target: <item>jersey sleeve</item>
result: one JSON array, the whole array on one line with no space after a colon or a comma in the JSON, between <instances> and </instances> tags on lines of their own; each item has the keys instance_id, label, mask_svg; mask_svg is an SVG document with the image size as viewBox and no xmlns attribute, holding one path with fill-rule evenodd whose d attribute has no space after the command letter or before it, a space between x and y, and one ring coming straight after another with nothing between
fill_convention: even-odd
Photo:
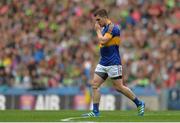
<instances>
[{"instance_id":1,"label":"jersey sleeve","mask_svg":"<svg viewBox=\"0 0 180 123\"><path fill-rule=\"evenodd\" d=\"M117 25L111 24L110 23L108 30L105 34L106 35L112 36L112 37L116 36L120 36L120 29Z\"/></svg>"},{"instance_id":2,"label":"jersey sleeve","mask_svg":"<svg viewBox=\"0 0 180 123\"><path fill-rule=\"evenodd\" d=\"M112 31L114 27L114 25L112 24L110 24L106 33L105 34L106 37L112 38L113 36Z\"/></svg>"},{"instance_id":3,"label":"jersey sleeve","mask_svg":"<svg viewBox=\"0 0 180 123\"><path fill-rule=\"evenodd\" d=\"M120 28L116 25L115 25L112 30L111 34L114 36L112 37L116 36L120 36Z\"/></svg>"}]
</instances>

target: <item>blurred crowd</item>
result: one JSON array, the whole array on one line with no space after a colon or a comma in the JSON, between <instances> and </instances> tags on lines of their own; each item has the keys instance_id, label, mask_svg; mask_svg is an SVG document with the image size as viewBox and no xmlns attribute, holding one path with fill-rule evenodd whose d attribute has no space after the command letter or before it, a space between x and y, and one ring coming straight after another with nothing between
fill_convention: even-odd
<instances>
[{"instance_id":1,"label":"blurred crowd","mask_svg":"<svg viewBox=\"0 0 180 123\"><path fill-rule=\"evenodd\" d=\"M152 86L159 90L162 88L180 87L180 4L180 0L104 0L100 1L94 0L1 0L0 3L0 87L12 87L32 89L40 89L52 87L71 86L88 86L93 75L94 70L99 59L99 50L98 43L94 29L93 12L100 8L104 8L109 11L109 16L112 21L120 26L121 30L121 39L120 52L122 59L124 71L123 72L123 79L128 86Z\"/></svg>"}]
</instances>

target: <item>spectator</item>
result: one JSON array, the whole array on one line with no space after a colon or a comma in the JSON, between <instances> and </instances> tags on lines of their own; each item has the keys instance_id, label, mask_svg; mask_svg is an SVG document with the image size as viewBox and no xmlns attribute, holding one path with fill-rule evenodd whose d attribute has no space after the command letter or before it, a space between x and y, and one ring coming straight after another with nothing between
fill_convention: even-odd
<instances>
[{"instance_id":1,"label":"spectator","mask_svg":"<svg viewBox=\"0 0 180 123\"><path fill-rule=\"evenodd\" d=\"M110 18L113 17L114 21L122 27L121 36L122 40L120 48L124 66L126 66L124 77L128 84L143 82L143 85L153 84L157 89L174 87L179 85L179 67L173 66L179 63L180 59L179 50L180 17L179 0L164 1L144 0L140 0L135 2L131 0L123 0L105 1L101 2L92 0L85 1L79 0L60 1L56 0L23 0L10 0L8 1L1 1L0 6L0 59L0 87L5 85L12 87L22 87L27 89L32 88L42 88L66 86L75 86L88 85L91 78L94 65L98 60L97 40L92 27L92 13L98 8L103 7L108 10L111 9Z\"/></svg>"}]
</instances>

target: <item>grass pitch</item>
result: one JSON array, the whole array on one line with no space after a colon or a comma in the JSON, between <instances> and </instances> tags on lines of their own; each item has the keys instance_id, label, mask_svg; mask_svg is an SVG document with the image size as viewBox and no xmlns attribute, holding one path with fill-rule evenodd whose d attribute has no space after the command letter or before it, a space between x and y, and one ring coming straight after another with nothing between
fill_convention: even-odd
<instances>
[{"instance_id":1,"label":"grass pitch","mask_svg":"<svg viewBox=\"0 0 180 123\"><path fill-rule=\"evenodd\" d=\"M101 116L96 118L97 117L89 118L85 118L81 117L81 114L85 113L85 111L66 110L54 111L29 111L11 110L7 110L5 111L0 111L0 122L87 122L85 121L90 122L176 122L180 122L180 111L146 111L144 116L143 117L139 116L137 116L137 111L101 111Z\"/></svg>"}]
</instances>

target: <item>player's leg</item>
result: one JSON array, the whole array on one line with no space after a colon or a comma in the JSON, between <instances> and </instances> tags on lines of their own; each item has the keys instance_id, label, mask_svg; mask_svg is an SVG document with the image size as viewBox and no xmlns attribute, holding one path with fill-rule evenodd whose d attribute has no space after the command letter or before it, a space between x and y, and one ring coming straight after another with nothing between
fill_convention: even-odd
<instances>
[{"instance_id":1,"label":"player's leg","mask_svg":"<svg viewBox=\"0 0 180 123\"><path fill-rule=\"evenodd\" d=\"M120 65L116 65L118 66L110 66L109 70L108 68L108 73L109 77L113 80L113 85L118 92L120 92L130 99L135 103L138 108L138 115L142 115L144 114L144 110L145 106L144 102L139 100L133 92L127 87L123 85L122 74L122 66Z\"/></svg>"},{"instance_id":2,"label":"player's leg","mask_svg":"<svg viewBox=\"0 0 180 123\"><path fill-rule=\"evenodd\" d=\"M98 65L97 65L94 76L92 83L91 81L92 89L93 93L92 91L93 105L93 111L89 113L83 114L83 116L99 116L99 109L100 95L99 88L104 81L105 81L108 76L106 72L105 74L105 70L104 72L102 66Z\"/></svg>"},{"instance_id":3,"label":"player's leg","mask_svg":"<svg viewBox=\"0 0 180 123\"><path fill-rule=\"evenodd\" d=\"M105 76L107 76L106 73L97 73L99 74L95 73L94 75L94 79L92 84L93 96L92 94L93 102L93 112L95 113L99 113L99 108L100 96L101 98L99 90L100 85L104 82L107 77ZM106 77L104 79L100 77L101 76Z\"/></svg>"},{"instance_id":4,"label":"player's leg","mask_svg":"<svg viewBox=\"0 0 180 123\"><path fill-rule=\"evenodd\" d=\"M123 85L123 81L122 81L121 77L117 77L115 78L111 78L113 81L113 85L115 89L119 92L120 92L130 99L132 100L135 99L136 96L135 95L129 88Z\"/></svg>"},{"instance_id":5,"label":"player's leg","mask_svg":"<svg viewBox=\"0 0 180 123\"><path fill-rule=\"evenodd\" d=\"M139 100L133 92L127 87L123 85L123 83L122 79L118 78L120 79L116 78L112 78L113 80L113 84L115 88L118 92L120 92L133 101L136 105L138 109L138 115L139 115L143 116L144 114L144 110L145 106L144 102Z\"/></svg>"}]
</instances>

